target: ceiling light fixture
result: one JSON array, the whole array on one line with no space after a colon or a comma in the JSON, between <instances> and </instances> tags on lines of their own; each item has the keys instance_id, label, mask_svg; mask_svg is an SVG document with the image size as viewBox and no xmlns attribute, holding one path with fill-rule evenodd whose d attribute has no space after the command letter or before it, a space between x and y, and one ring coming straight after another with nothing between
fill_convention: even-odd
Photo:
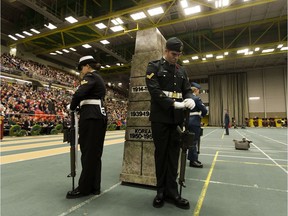
<instances>
[{"instance_id":1,"label":"ceiling light fixture","mask_svg":"<svg viewBox=\"0 0 288 216\"><path fill-rule=\"evenodd\" d=\"M189 8L185 8L184 11L185 15L189 15L194 14L201 12L201 8L198 4L198 6L191 7Z\"/></svg>"},{"instance_id":2,"label":"ceiling light fixture","mask_svg":"<svg viewBox=\"0 0 288 216\"><path fill-rule=\"evenodd\" d=\"M181 0L180 3L182 7L183 8L187 8L188 6L188 4L186 0Z\"/></svg>"},{"instance_id":3,"label":"ceiling light fixture","mask_svg":"<svg viewBox=\"0 0 288 216\"><path fill-rule=\"evenodd\" d=\"M32 31L37 34L40 34L40 32L32 28L33 29L29 29Z\"/></svg>"},{"instance_id":4,"label":"ceiling light fixture","mask_svg":"<svg viewBox=\"0 0 288 216\"><path fill-rule=\"evenodd\" d=\"M114 32L116 32L124 30L125 29L121 26L116 26L109 28Z\"/></svg>"},{"instance_id":5,"label":"ceiling light fixture","mask_svg":"<svg viewBox=\"0 0 288 216\"><path fill-rule=\"evenodd\" d=\"M193 55L192 60L196 60L200 58L198 56L194 56Z\"/></svg>"},{"instance_id":6,"label":"ceiling light fixture","mask_svg":"<svg viewBox=\"0 0 288 216\"><path fill-rule=\"evenodd\" d=\"M73 51L78 51L74 48L68 48Z\"/></svg>"},{"instance_id":7,"label":"ceiling light fixture","mask_svg":"<svg viewBox=\"0 0 288 216\"><path fill-rule=\"evenodd\" d=\"M99 41L103 44L109 44L110 42L106 40Z\"/></svg>"},{"instance_id":8,"label":"ceiling light fixture","mask_svg":"<svg viewBox=\"0 0 288 216\"><path fill-rule=\"evenodd\" d=\"M70 51L66 49L62 49L62 51L66 52L64 53L69 53Z\"/></svg>"},{"instance_id":9,"label":"ceiling light fixture","mask_svg":"<svg viewBox=\"0 0 288 216\"><path fill-rule=\"evenodd\" d=\"M56 26L50 23L47 25L48 24L44 24L45 28L46 26L47 28L52 30L58 28Z\"/></svg>"},{"instance_id":10,"label":"ceiling light fixture","mask_svg":"<svg viewBox=\"0 0 288 216\"><path fill-rule=\"evenodd\" d=\"M261 52L264 53L272 52L276 49L273 48L271 49L266 49Z\"/></svg>"},{"instance_id":11,"label":"ceiling light fixture","mask_svg":"<svg viewBox=\"0 0 288 216\"><path fill-rule=\"evenodd\" d=\"M23 33L29 36L32 36L32 34L26 31L23 31Z\"/></svg>"},{"instance_id":12,"label":"ceiling light fixture","mask_svg":"<svg viewBox=\"0 0 288 216\"><path fill-rule=\"evenodd\" d=\"M59 54L63 54L63 52L56 50L58 51L54 51Z\"/></svg>"},{"instance_id":13,"label":"ceiling light fixture","mask_svg":"<svg viewBox=\"0 0 288 216\"><path fill-rule=\"evenodd\" d=\"M147 10L147 11L151 17L152 16L158 15L164 13L164 11L162 7L158 7L156 8L155 8Z\"/></svg>"},{"instance_id":14,"label":"ceiling light fixture","mask_svg":"<svg viewBox=\"0 0 288 216\"><path fill-rule=\"evenodd\" d=\"M141 19L146 18L146 16L144 12L140 12L138 13L132 14L130 15L133 20L137 20Z\"/></svg>"},{"instance_id":15,"label":"ceiling light fixture","mask_svg":"<svg viewBox=\"0 0 288 216\"><path fill-rule=\"evenodd\" d=\"M70 17L66 17L65 20L71 23L75 23L79 21L72 16L68 16Z\"/></svg>"},{"instance_id":16,"label":"ceiling light fixture","mask_svg":"<svg viewBox=\"0 0 288 216\"><path fill-rule=\"evenodd\" d=\"M103 29L107 27L106 25L102 23L97 23L99 24L95 24L96 27L100 29Z\"/></svg>"},{"instance_id":17,"label":"ceiling light fixture","mask_svg":"<svg viewBox=\"0 0 288 216\"><path fill-rule=\"evenodd\" d=\"M87 48L91 48L92 46L88 44L83 44L82 47Z\"/></svg>"},{"instance_id":18,"label":"ceiling light fixture","mask_svg":"<svg viewBox=\"0 0 288 216\"><path fill-rule=\"evenodd\" d=\"M15 35L21 38L25 38L26 37L18 33L15 34Z\"/></svg>"},{"instance_id":19,"label":"ceiling light fixture","mask_svg":"<svg viewBox=\"0 0 288 216\"><path fill-rule=\"evenodd\" d=\"M183 63L189 63L189 60L183 60Z\"/></svg>"},{"instance_id":20,"label":"ceiling light fixture","mask_svg":"<svg viewBox=\"0 0 288 216\"><path fill-rule=\"evenodd\" d=\"M19 40L15 37L11 35L9 35L7 36L16 41Z\"/></svg>"},{"instance_id":21,"label":"ceiling light fixture","mask_svg":"<svg viewBox=\"0 0 288 216\"><path fill-rule=\"evenodd\" d=\"M280 50L282 51L287 50L288 50L288 47L282 47Z\"/></svg>"},{"instance_id":22,"label":"ceiling light fixture","mask_svg":"<svg viewBox=\"0 0 288 216\"><path fill-rule=\"evenodd\" d=\"M120 19L122 18L115 18L117 19L112 19L111 22L115 25L119 25L125 23Z\"/></svg>"}]
</instances>

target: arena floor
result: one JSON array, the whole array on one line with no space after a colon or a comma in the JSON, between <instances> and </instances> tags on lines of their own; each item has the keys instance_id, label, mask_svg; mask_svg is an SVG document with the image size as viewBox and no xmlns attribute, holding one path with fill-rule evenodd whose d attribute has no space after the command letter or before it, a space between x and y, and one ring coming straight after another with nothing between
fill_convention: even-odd
<instances>
[{"instance_id":1,"label":"arena floor","mask_svg":"<svg viewBox=\"0 0 288 216\"><path fill-rule=\"evenodd\" d=\"M229 137L224 135L224 130L220 128L204 128L204 135L202 139L201 153L199 159L204 165L204 169L191 168L187 166L186 173L186 186L183 190L182 196L190 201L191 210L182 210L169 203L165 203L164 207L159 209L153 208L152 202L156 193L154 188L134 185L124 185L118 180L121 172L124 143L124 131L107 132L103 157L102 186L102 194L71 200L65 198L67 191L71 189L71 178L67 178L70 169L69 156L69 145L62 142L62 135L57 135L14 138L5 137L1 143L1 215L6 216L22 215L27 216L62 216L66 215L79 216L83 215L98 216L110 216L114 215L121 216L167 216L171 215L192 216L272 216L287 216L287 210L287 128L263 128L231 129ZM253 141L249 151L235 150L233 139L241 140L243 136Z\"/></svg>"}]
</instances>

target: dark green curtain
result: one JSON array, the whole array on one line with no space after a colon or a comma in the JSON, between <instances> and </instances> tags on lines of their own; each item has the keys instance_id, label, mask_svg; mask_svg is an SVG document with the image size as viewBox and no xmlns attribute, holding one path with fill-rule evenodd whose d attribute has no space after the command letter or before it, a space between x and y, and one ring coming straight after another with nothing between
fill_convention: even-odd
<instances>
[{"instance_id":1,"label":"dark green curtain","mask_svg":"<svg viewBox=\"0 0 288 216\"><path fill-rule=\"evenodd\" d=\"M237 125L245 125L245 118L249 117L248 99L247 78L247 73L232 73L234 74L213 75L209 77L209 125L214 126L219 126L223 125L225 110L228 108L231 121L234 116Z\"/></svg>"}]
</instances>

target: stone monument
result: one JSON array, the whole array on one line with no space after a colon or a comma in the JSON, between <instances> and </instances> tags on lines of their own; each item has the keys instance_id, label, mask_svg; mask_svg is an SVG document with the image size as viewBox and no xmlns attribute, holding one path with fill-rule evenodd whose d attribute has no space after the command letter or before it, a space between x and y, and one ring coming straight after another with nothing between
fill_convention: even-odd
<instances>
[{"instance_id":1,"label":"stone monument","mask_svg":"<svg viewBox=\"0 0 288 216\"><path fill-rule=\"evenodd\" d=\"M156 185L154 154L154 144L152 138L151 124L149 120L150 112L150 95L147 88L145 80L146 74L146 69L149 61L160 59L163 55L166 41L157 28L154 28L146 30L138 31L136 38L135 53L132 58L130 79L129 96L127 119L127 126L125 136L124 153L123 158L122 171L120 175L120 180L123 182L154 186Z\"/></svg>"}]
</instances>

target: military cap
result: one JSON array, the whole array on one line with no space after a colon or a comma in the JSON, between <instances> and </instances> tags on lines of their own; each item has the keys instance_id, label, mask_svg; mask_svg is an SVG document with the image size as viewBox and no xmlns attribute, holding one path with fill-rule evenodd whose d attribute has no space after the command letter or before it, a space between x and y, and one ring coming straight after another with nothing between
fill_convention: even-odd
<instances>
[{"instance_id":1,"label":"military cap","mask_svg":"<svg viewBox=\"0 0 288 216\"><path fill-rule=\"evenodd\" d=\"M181 40L176 37L171 37L173 38L169 38L166 42L166 48L171 51L182 52L183 48L183 44Z\"/></svg>"},{"instance_id":2,"label":"military cap","mask_svg":"<svg viewBox=\"0 0 288 216\"><path fill-rule=\"evenodd\" d=\"M191 86L194 87L198 89L201 89L201 87L198 83L194 82L193 83L192 81Z\"/></svg>"},{"instance_id":3,"label":"military cap","mask_svg":"<svg viewBox=\"0 0 288 216\"><path fill-rule=\"evenodd\" d=\"M90 56L90 55L88 56L84 56L80 58L78 66L78 70L80 71L82 66L85 65L89 64L90 63L97 63L97 61L92 57L94 56Z\"/></svg>"}]
</instances>

